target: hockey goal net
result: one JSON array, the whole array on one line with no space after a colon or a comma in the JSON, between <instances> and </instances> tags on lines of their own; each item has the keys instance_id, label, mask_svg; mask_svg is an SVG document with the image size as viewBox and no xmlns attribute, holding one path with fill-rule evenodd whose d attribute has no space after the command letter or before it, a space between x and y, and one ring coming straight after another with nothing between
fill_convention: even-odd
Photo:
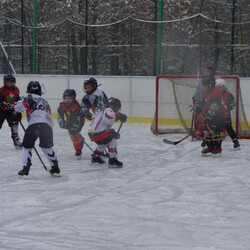
<instances>
[{"instance_id":1,"label":"hockey goal net","mask_svg":"<svg viewBox=\"0 0 250 250\"><path fill-rule=\"evenodd\" d=\"M161 75L156 78L156 106L154 118L151 126L151 130L154 134L177 133L189 133L191 132L193 112L192 110L193 106L192 97L195 93L197 82L201 79L197 79L197 76L187 75L178 76L174 75ZM235 76L219 76L225 80L227 88L234 96L237 102L237 105L235 109L231 111L232 120L233 126L239 138L250 138L250 127L247 121L245 113L241 94L239 77Z\"/></svg>"}]
</instances>

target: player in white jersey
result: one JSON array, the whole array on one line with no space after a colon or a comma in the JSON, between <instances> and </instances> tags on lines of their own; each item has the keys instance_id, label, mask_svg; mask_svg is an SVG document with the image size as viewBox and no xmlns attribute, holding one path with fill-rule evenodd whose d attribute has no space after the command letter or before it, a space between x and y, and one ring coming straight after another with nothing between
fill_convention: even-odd
<instances>
[{"instance_id":1,"label":"player in white jersey","mask_svg":"<svg viewBox=\"0 0 250 250\"><path fill-rule=\"evenodd\" d=\"M104 91L98 89L99 84L98 86L96 79L92 77L88 80L84 81L83 89L86 94L83 98L82 101L81 106L83 115L90 121L92 117L92 113L90 111L90 109L93 113L95 117L96 116L108 106L108 99Z\"/></svg>"},{"instance_id":2,"label":"player in white jersey","mask_svg":"<svg viewBox=\"0 0 250 250\"><path fill-rule=\"evenodd\" d=\"M123 163L119 161L116 157L117 153L117 141L115 141L121 137L112 127L116 120L120 120L122 122L126 122L127 118L125 114L118 112L121 108L121 104L120 100L112 97L108 101L108 105L109 107L102 111L98 113L89 125L88 134L91 140L95 142L97 146L92 157L92 162L95 163L103 164L104 162L101 157L106 147L108 148L109 160L109 165L112 167L122 167Z\"/></svg>"},{"instance_id":3,"label":"player in white jersey","mask_svg":"<svg viewBox=\"0 0 250 250\"><path fill-rule=\"evenodd\" d=\"M57 158L53 149L53 131L52 129L53 125L53 121L51 117L51 110L47 100L41 97L42 93L41 86L38 81L30 81L27 87L27 94L19 101L17 103L15 107L15 111L21 113L26 111L28 123L28 126L25 133L22 145L22 163L23 169L17 173L21 176L28 176L30 168L32 159L32 149L34 148L35 142L39 136L40 143L39 145L50 163L51 169L48 171L52 174L59 174L60 170L58 164Z\"/></svg>"}]
</instances>

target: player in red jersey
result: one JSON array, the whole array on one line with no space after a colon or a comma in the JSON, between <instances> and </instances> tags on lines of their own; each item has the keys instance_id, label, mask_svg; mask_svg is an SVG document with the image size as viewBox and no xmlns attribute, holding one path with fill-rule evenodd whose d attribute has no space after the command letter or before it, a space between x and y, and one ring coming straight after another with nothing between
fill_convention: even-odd
<instances>
[{"instance_id":1,"label":"player in red jersey","mask_svg":"<svg viewBox=\"0 0 250 250\"><path fill-rule=\"evenodd\" d=\"M20 100L19 91L18 87L15 86L16 82L15 76L11 75L5 75L3 79L4 80L4 84L5 85L0 88L0 130L5 120L6 119L10 128L11 128L11 137L13 140L14 145L17 149L22 147L18 133L18 121L21 120L21 113L16 113L14 109L15 103Z\"/></svg>"},{"instance_id":2,"label":"player in red jersey","mask_svg":"<svg viewBox=\"0 0 250 250\"><path fill-rule=\"evenodd\" d=\"M67 129L68 129L69 135L73 143L74 149L75 147L75 157L76 155L78 160L79 158L80 160L82 152L83 144L82 140L77 136L81 136L79 132L80 132L84 124L84 117L81 112L81 108L77 100L76 99L76 93L74 89L66 89L63 94L63 99L64 101L59 104L58 111L58 121L60 128Z\"/></svg>"},{"instance_id":3,"label":"player in red jersey","mask_svg":"<svg viewBox=\"0 0 250 250\"><path fill-rule=\"evenodd\" d=\"M204 131L206 143L207 147L202 150L202 155L207 155L211 154L215 156L216 155L221 155L222 150L221 146L222 142L221 132L225 125L225 114L227 110L222 103L223 94L220 88L215 88L215 80L214 76L207 76L202 79L203 97L204 103L202 111L202 116L204 117L203 122Z\"/></svg>"}]
</instances>

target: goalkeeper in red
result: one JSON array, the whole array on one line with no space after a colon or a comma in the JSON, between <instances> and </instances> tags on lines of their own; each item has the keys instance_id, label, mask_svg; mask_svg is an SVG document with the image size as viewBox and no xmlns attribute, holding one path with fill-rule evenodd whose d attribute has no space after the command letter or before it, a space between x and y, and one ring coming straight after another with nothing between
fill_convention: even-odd
<instances>
[{"instance_id":1,"label":"goalkeeper in red","mask_svg":"<svg viewBox=\"0 0 250 250\"><path fill-rule=\"evenodd\" d=\"M97 115L93 121L89 124L88 134L91 140L95 142L97 145L96 149L92 155L92 163L97 163L101 164L105 163L101 157L101 156L107 146L108 149L109 159L109 167L122 167L123 163L119 161L116 157L117 153L117 140L120 136L115 130L111 128L115 121L119 120L122 122L126 122L127 118L125 114L119 112L121 108L121 103L119 99L111 97L108 101L108 107Z\"/></svg>"},{"instance_id":2,"label":"goalkeeper in red","mask_svg":"<svg viewBox=\"0 0 250 250\"><path fill-rule=\"evenodd\" d=\"M63 94L63 99L64 101L60 103L57 112L58 110L58 121L60 128L65 129L67 129L75 150L75 155L77 159L81 159L82 150L83 146L83 142L82 141L78 136L82 137L82 139L84 139L79 132L80 132L84 124L84 117L81 112L81 108L80 105L76 99L76 93L74 89L66 89Z\"/></svg>"},{"instance_id":3,"label":"goalkeeper in red","mask_svg":"<svg viewBox=\"0 0 250 250\"><path fill-rule=\"evenodd\" d=\"M203 120L203 124L205 137L207 147L202 150L202 155L208 155L212 154L214 156L221 156L222 149L221 147L222 141L221 132L225 125L225 116L226 110L222 103L223 94L220 88L215 88L215 80L214 76L205 76L202 80L201 84L203 89L203 97L204 103L202 111Z\"/></svg>"}]
</instances>

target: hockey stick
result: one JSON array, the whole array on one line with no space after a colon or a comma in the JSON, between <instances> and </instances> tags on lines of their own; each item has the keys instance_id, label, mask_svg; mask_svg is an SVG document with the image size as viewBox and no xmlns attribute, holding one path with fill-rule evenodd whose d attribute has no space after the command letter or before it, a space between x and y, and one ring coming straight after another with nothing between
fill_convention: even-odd
<instances>
[{"instance_id":1,"label":"hockey stick","mask_svg":"<svg viewBox=\"0 0 250 250\"><path fill-rule=\"evenodd\" d=\"M93 149L92 149L82 136L78 133L76 135L88 148L94 153Z\"/></svg>"},{"instance_id":2,"label":"hockey stick","mask_svg":"<svg viewBox=\"0 0 250 250\"><path fill-rule=\"evenodd\" d=\"M168 138L163 139L163 142L167 144L176 145L178 144L189 137L190 136L192 135L200 129L200 128L194 130L193 131L180 140L178 141L173 141L166 139Z\"/></svg>"},{"instance_id":3,"label":"hockey stick","mask_svg":"<svg viewBox=\"0 0 250 250\"><path fill-rule=\"evenodd\" d=\"M119 134L121 128L123 124L123 123L122 121L118 129L117 134Z\"/></svg>"},{"instance_id":4,"label":"hockey stick","mask_svg":"<svg viewBox=\"0 0 250 250\"><path fill-rule=\"evenodd\" d=\"M35 146L34 145L34 149L37 155L43 166L46 171L48 171L48 170L40 156ZM24 131L25 133L26 131L26 130L21 121L19 121L20 124Z\"/></svg>"}]
</instances>

